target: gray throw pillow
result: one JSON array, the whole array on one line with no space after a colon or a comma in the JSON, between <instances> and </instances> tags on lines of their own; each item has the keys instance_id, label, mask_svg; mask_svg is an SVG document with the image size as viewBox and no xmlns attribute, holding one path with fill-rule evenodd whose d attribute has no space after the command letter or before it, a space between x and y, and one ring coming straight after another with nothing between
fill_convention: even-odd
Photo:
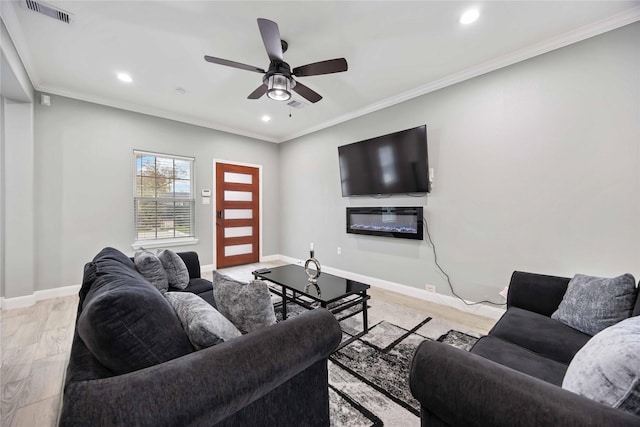
<instances>
[{"instance_id":1,"label":"gray throw pillow","mask_svg":"<svg viewBox=\"0 0 640 427\"><path fill-rule=\"evenodd\" d=\"M635 285L635 278L630 274L626 274L613 278L602 278L577 274L570 281L566 292L558 308L550 317L589 335L594 335L604 329L630 317L635 304L637 291Z\"/></svg>"},{"instance_id":2,"label":"gray throw pillow","mask_svg":"<svg viewBox=\"0 0 640 427\"><path fill-rule=\"evenodd\" d=\"M267 284L263 281L255 280L248 283L238 281L214 271L213 276L213 285L214 298L219 311L228 319L244 334L251 332L276 323L276 317Z\"/></svg>"},{"instance_id":3,"label":"gray throw pillow","mask_svg":"<svg viewBox=\"0 0 640 427\"><path fill-rule=\"evenodd\" d=\"M640 317L636 316L623 321L602 331L589 340L583 348L579 350L570 363L562 383L563 388L604 404L640 416Z\"/></svg>"},{"instance_id":4,"label":"gray throw pillow","mask_svg":"<svg viewBox=\"0 0 640 427\"><path fill-rule=\"evenodd\" d=\"M165 270L169 286L175 288L183 290L189 285L189 273L185 263L180 256L174 252L167 249L158 251L157 256Z\"/></svg>"},{"instance_id":5,"label":"gray throw pillow","mask_svg":"<svg viewBox=\"0 0 640 427\"><path fill-rule=\"evenodd\" d=\"M187 292L166 292L165 296L174 309L187 335L193 346L197 349L203 349L237 337L241 336L240 331L228 320L219 312L200 297L194 294Z\"/></svg>"},{"instance_id":6,"label":"gray throw pillow","mask_svg":"<svg viewBox=\"0 0 640 427\"><path fill-rule=\"evenodd\" d=\"M137 251L134 256L134 261L136 268L141 275L162 293L166 292L168 289L168 282L167 275L161 262L156 255L149 251L142 249Z\"/></svg>"}]
</instances>

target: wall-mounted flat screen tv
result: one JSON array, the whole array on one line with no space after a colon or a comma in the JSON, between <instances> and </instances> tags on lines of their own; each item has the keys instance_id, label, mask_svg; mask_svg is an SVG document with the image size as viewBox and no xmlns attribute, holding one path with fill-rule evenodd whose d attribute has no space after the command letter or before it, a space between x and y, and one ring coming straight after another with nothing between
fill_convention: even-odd
<instances>
[{"instance_id":1,"label":"wall-mounted flat screen tv","mask_svg":"<svg viewBox=\"0 0 640 427\"><path fill-rule=\"evenodd\" d=\"M430 192L426 125L416 127L338 147L342 197L364 195L422 193Z\"/></svg>"}]
</instances>

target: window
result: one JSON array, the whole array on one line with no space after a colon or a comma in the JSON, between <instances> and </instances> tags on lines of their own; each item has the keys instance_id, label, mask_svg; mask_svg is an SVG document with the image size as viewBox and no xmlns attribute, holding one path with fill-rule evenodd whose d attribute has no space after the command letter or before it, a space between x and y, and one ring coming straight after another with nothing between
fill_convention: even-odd
<instances>
[{"instance_id":1,"label":"window","mask_svg":"<svg viewBox=\"0 0 640 427\"><path fill-rule=\"evenodd\" d=\"M185 242L195 243L195 217L194 162L193 158L134 151L135 163L135 183L134 202L136 237L136 246L154 247L148 241L156 241L160 244Z\"/></svg>"}]
</instances>

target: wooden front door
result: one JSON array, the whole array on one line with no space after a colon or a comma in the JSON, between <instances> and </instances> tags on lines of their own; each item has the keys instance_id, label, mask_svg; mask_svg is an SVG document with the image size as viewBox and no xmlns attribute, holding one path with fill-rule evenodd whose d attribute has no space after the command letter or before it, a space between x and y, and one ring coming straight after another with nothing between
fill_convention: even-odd
<instances>
[{"instance_id":1,"label":"wooden front door","mask_svg":"<svg viewBox=\"0 0 640 427\"><path fill-rule=\"evenodd\" d=\"M259 261L259 168L221 163L216 163L216 210L215 214L216 228L216 258L217 268L227 267Z\"/></svg>"}]
</instances>

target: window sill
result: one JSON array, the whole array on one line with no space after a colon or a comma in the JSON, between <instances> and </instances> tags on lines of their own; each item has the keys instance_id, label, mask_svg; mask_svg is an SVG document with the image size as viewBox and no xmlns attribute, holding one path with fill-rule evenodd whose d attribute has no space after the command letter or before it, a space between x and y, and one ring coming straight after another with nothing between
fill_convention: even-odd
<instances>
[{"instance_id":1,"label":"window sill","mask_svg":"<svg viewBox=\"0 0 640 427\"><path fill-rule=\"evenodd\" d=\"M161 248L179 246L193 245L198 244L199 240L196 238L176 238L174 239L151 240L141 241L136 241L131 245L134 250L140 249Z\"/></svg>"}]
</instances>

